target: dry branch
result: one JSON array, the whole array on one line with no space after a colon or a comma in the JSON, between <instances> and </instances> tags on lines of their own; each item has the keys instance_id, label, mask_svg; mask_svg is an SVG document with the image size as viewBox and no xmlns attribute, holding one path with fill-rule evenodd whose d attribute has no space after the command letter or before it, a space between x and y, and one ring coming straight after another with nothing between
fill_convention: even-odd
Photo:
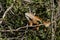
<instances>
[{"instance_id":1,"label":"dry branch","mask_svg":"<svg viewBox=\"0 0 60 40\"><path fill-rule=\"evenodd\" d=\"M53 28L54 25L53 23L54 19L53 21L54 17L53 14L54 16L54 12L55 8L54 10L55 5L54 4L54 0L50 0L51 4L51 11L52 9L51 18L51 24L52 22L51 27L51 40L54 40L55 39L55 35L54 26Z\"/></svg>"},{"instance_id":2,"label":"dry branch","mask_svg":"<svg viewBox=\"0 0 60 40\"><path fill-rule=\"evenodd\" d=\"M20 31L21 32L26 30L19 30L22 29L26 29L27 27L28 26L25 26L24 27L20 27L16 29L12 29L12 33L14 31ZM29 26L28 27L29 28L35 28L35 27L43 25L44 24L41 24L37 25ZM11 30L0 30L0 32L11 32Z\"/></svg>"},{"instance_id":3,"label":"dry branch","mask_svg":"<svg viewBox=\"0 0 60 40\"><path fill-rule=\"evenodd\" d=\"M9 8L7 8L7 9L4 13L2 17L4 19L8 11L12 9L13 5L13 2Z\"/></svg>"},{"instance_id":4,"label":"dry branch","mask_svg":"<svg viewBox=\"0 0 60 40\"><path fill-rule=\"evenodd\" d=\"M43 25L44 24L39 24L39 25L27 26L21 27L16 29L17 31L23 28L28 28L26 27L31 28L35 28L35 27Z\"/></svg>"},{"instance_id":5,"label":"dry branch","mask_svg":"<svg viewBox=\"0 0 60 40\"><path fill-rule=\"evenodd\" d=\"M7 13L11 8L12 10L13 4L13 2L9 8L7 8L7 9L4 13L1 19L3 20L0 21L0 25L2 23Z\"/></svg>"}]
</instances>

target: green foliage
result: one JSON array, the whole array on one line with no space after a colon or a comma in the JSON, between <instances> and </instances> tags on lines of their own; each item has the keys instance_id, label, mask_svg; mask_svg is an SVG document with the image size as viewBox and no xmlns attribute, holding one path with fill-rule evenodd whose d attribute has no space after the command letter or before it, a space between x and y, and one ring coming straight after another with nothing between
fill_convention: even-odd
<instances>
[{"instance_id":1,"label":"green foliage","mask_svg":"<svg viewBox=\"0 0 60 40\"><path fill-rule=\"evenodd\" d=\"M11 4L14 3L14 5L13 8L11 10L9 10L8 14L6 15L5 20L6 23L4 25L2 25L4 29L6 28L7 30L9 25L12 29L17 29L18 27L23 27L23 26L26 26L28 23L27 19L25 18L25 13L29 12L29 6L32 12L34 13L37 13L35 15L37 15L39 17L43 18L44 20L51 20L51 7L50 6L51 4L50 4L50 0L32 0L33 2L30 3L30 2L26 2L21 0L16 0L15 3L14 0L4 0L4 1L2 1L0 0L1 3L3 2L4 4L3 4L3 7L5 9L4 12ZM28 40L48 40L51 39L51 29L50 28L46 28L46 31L44 31L45 26L41 26L40 29L38 31L28 30L28 32L26 33L27 35L23 35L29 37L27 38ZM56 38L57 38L57 40L60 40L60 27L57 28L57 30L56 30L57 32L56 32ZM18 37L18 33L20 33L20 32L14 32L14 37L16 35ZM7 35L13 36L13 34L12 33L10 34L8 32ZM60 20L57 22L59 27L60 26ZM57 7L57 2L55 6L55 12ZM2 40L6 40L6 38ZM4 6L4 5L6 5ZM20 34L19 35L20 36ZM2 13L3 14L3 13ZM6 27L7 27L7 28ZM12 35L11 34L12 34ZM9 36L8 36L9 37ZM25 39L24 40L25 40Z\"/></svg>"}]
</instances>

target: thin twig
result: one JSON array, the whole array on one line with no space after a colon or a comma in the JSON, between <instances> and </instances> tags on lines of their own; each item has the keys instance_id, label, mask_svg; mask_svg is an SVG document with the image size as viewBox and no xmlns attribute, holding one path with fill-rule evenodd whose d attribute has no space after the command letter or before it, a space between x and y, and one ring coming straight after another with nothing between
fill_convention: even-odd
<instances>
[{"instance_id":1,"label":"thin twig","mask_svg":"<svg viewBox=\"0 0 60 40\"><path fill-rule=\"evenodd\" d=\"M11 8L12 10L13 4L13 2L9 8L7 8L7 9L4 13L2 17L4 19L7 13Z\"/></svg>"},{"instance_id":2,"label":"thin twig","mask_svg":"<svg viewBox=\"0 0 60 40\"><path fill-rule=\"evenodd\" d=\"M51 4L51 8L52 12L51 17L51 24L52 22L51 29L52 32L51 39L52 40L56 39L55 38L55 33L53 25L53 23L54 19L53 21L54 17L53 14L54 16L54 9L55 5L54 4L54 0L50 0Z\"/></svg>"},{"instance_id":3,"label":"thin twig","mask_svg":"<svg viewBox=\"0 0 60 40\"><path fill-rule=\"evenodd\" d=\"M7 8L7 9L4 13L1 19L2 19L0 22L0 25L3 21L3 18L4 19L7 13L11 8L12 10L13 4L13 2L9 8Z\"/></svg>"},{"instance_id":4,"label":"thin twig","mask_svg":"<svg viewBox=\"0 0 60 40\"><path fill-rule=\"evenodd\" d=\"M31 0L25 0L23 1L30 2L31 2Z\"/></svg>"},{"instance_id":5,"label":"thin twig","mask_svg":"<svg viewBox=\"0 0 60 40\"><path fill-rule=\"evenodd\" d=\"M21 31L21 32L26 30L21 30L19 29L23 29L27 28L27 26L23 26L25 27L20 27L16 29L12 29L12 33L14 31ZM43 25L44 24L40 24L38 25L28 26L29 29L30 28L35 28L35 27ZM0 30L0 32L11 32L11 30Z\"/></svg>"},{"instance_id":6,"label":"thin twig","mask_svg":"<svg viewBox=\"0 0 60 40\"><path fill-rule=\"evenodd\" d=\"M1 2L0 5L0 14L3 10L3 8Z\"/></svg>"},{"instance_id":7,"label":"thin twig","mask_svg":"<svg viewBox=\"0 0 60 40\"><path fill-rule=\"evenodd\" d=\"M28 28L31 28L43 25L44 24L40 24L38 25L29 26L28 24ZM27 26L23 26L25 27L20 27L16 29L17 31L23 28L27 28Z\"/></svg>"},{"instance_id":8,"label":"thin twig","mask_svg":"<svg viewBox=\"0 0 60 40\"><path fill-rule=\"evenodd\" d=\"M11 33L13 33L12 29L9 25L8 28L10 29Z\"/></svg>"}]
</instances>

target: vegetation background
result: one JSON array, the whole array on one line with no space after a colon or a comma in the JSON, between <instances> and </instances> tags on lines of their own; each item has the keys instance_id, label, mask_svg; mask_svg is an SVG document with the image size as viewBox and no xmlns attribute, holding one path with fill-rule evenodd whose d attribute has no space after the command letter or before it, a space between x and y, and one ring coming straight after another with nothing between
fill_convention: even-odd
<instances>
[{"instance_id":1,"label":"vegetation background","mask_svg":"<svg viewBox=\"0 0 60 40\"><path fill-rule=\"evenodd\" d=\"M59 5L60 1L58 0L53 0L55 1L49 0L30 0L32 1L28 0L0 0L0 40L52 40L52 28L55 30L53 31L54 33L53 32L54 36L53 39L56 40L60 40L60 11L59 13L60 9L60 3ZM20 31L12 31L12 29L17 29L17 28L26 26L28 24L28 20L26 19L25 14L26 13L30 11L29 8L30 8L33 13L35 13L36 16L43 18L43 19L48 21L49 20L50 20L50 22L53 16L53 20L51 21L55 21L57 23L53 23L53 27L51 26L47 27L47 29L45 26L41 26L38 31L36 30L34 30L30 29L32 30L28 29L24 31L22 30L23 31L18 30ZM10 30L10 33L9 31L7 32L3 30L5 30ZM46 32L44 29L44 28L46 28ZM6 12L7 9L9 9L9 10ZM11 7L10 10L9 8L10 6ZM3 18L4 13L5 15ZM1 22L2 20L2 24ZM52 16L52 14L53 14L53 15Z\"/></svg>"}]
</instances>

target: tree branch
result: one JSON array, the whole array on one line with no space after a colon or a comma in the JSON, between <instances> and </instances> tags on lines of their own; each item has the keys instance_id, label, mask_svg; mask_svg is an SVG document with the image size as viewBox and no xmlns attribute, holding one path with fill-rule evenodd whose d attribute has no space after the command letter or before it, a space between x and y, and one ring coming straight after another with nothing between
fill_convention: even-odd
<instances>
[{"instance_id":1,"label":"tree branch","mask_svg":"<svg viewBox=\"0 0 60 40\"><path fill-rule=\"evenodd\" d=\"M9 8L7 8L7 9L4 13L1 19L0 20L0 25L2 23L7 13L11 8L12 10L13 4L13 2Z\"/></svg>"},{"instance_id":2,"label":"tree branch","mask_svg":"<svg viewBox=\"0 0 60 40\"><path fill-rule=\"evenodd\" d=\"M23 26L25 27L20 27L16 29L12 29L12 33L14 31L20 31L21 32L26 30L19 30L22 29L26 29L27 27L27 26ZM28 29L29 28L35 28L35 27L43 25L44 24L40 24L38 25L29 26L28 24ZM0 30L0 32L11 32L11 30Z\"/></svg>"}]
</instances>

